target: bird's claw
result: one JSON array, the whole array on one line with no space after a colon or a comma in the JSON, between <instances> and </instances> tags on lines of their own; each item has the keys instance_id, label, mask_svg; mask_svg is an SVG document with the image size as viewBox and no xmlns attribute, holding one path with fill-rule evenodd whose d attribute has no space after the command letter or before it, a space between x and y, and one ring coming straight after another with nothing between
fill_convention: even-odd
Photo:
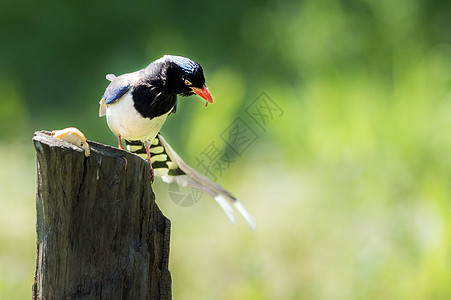
<instances>
[{"instance_id":1,"label":"bird's claw","mask_svg":"<svg viewBox=\"0 0 451 300\"><path fill-rule=\"evenodd\" d=\"M151 183L153 183L155 178L154 173L154 171L152 167L151 170Z\"/></svg>"},{"instance_id":2,"label":"bird's claw","mask_svg":"<svg viewBox=\"0 0 451 300\"><path fill-rule=\"evenodd\" d=\"M152 163L150 159L146 159L146 161L150 164L151 178L151 182L153 183L155 178L154 171L153 166L152 168Z\"/></svg>"}]
</instances>

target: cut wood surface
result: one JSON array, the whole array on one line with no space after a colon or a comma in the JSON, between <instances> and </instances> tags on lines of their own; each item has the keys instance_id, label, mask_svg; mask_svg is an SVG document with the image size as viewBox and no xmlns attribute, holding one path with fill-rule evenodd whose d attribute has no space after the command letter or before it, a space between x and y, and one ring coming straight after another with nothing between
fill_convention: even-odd
<instances>
[{"instance_id":1,"label":"cut wood surface","mask_svg":"<svg viewBox=\"0 0 451 300\"><path fill-rule=\"evenodd\" d=\"M91 154L86 158L82 149L67 142L51 137L47 131L35 132L33 140L37 155L37 195L36 199L37 219L37 251L36 272L33 287L33 299L171 299L171 277L168 268L170 233L170 221L164 217L156 204L150 181L150 169L148 163L136 155L111 147L90 141Z\"/></svg>"}]
</instances>

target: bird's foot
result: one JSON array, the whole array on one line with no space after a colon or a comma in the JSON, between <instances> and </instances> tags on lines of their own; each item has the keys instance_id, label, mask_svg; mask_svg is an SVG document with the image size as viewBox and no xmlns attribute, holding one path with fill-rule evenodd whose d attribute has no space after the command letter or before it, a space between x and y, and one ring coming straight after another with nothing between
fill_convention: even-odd
<instances>
[{"instance_id":1,"label":"bird's foot","mask_svg":"<svg viewBox=\"0 0 451 300\"><path fill-rule=\"evenodd\" d=\"M121 143L121 136L120 135L116 138L118 138L118 147L120 150L124 150L124 149Z\"/></svg>"},{"instance_id":2,"label":"bird's foot","mask_svg":"<svg viewBox=\"0 0 451 300\"><path fill-rule=\"evenodd\" d=\"M155 178L154 174L154 170L152 166L152 164L150 160L151 159L146 159L149 163L150 164L151 178L151 182L153 183Z\"/></svg>"},{"instance_id":3,"label":"bird's foot","mask_svg":"<svg viewBox=\"0 0 451 300\"><path fill-rule=\"evenodd\" d=\"M151 181L153 184L154 180L154 171L152 165L150 152L149 147L150 147L149 145L145 145L147 156L147 161L148 161L150 165L151 175Z\"/></svg>"}]
</instances>

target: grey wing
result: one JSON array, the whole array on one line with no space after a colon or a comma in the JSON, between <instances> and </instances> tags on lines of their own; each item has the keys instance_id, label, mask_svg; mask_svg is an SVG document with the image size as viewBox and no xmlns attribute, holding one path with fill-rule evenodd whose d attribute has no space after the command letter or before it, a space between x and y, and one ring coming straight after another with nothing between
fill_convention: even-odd
<instances>
[{"instance_id":1,"label":"grey wing","mask_svg":"<svg viewBox=\"0 0 451 300\"><path fill-rule=\"evenodd\" d=\"M99 111L99 117L105 116L106 112L106 105L111 104L115 102L124 96L131 88L133 84L136 80L136 76L137 72L133 72L135 73L130 73L122 75L117 77L113 74L106 75L106 79L111 82L106 89L104 94L102 98L99 103L100 104Z\"/></svg>"},{"instance_id":2,"label":"grey wing","mask_svg":"<svg viewBox=\"0 0 451 300\"><path fill-rule=\"evenodd\" d=\"M106 75L106 79L111 82L105 91L103 98L106 104L110 104L115 102L123 96L138 82L142 79L142 71L137 71L132 73L127 73L116 77L114 74L110 74Z\"/></svg>"},{"instance_id":3,"label":"grey wing","mask_svg":"<svg viewBox=\"0 0 451 300\"><path fill-rule=\"evenodd\" d=\"M105 91L103 98L106 104L110 104L113 103L119 99L126 94L129 90L131 86L131 84L129 80L125 77L120 76L113 79L110 84Z\"/></svg>"},{"instance_id":4,"label":"grey wing","mask_svg":"<svg viewBox=\"0 0 451 300\"><path fill-rule=\"evenodd\" d=\"M220 185L214 182L207 177L201 174L185 163L180 157L164 139L159 133L154 140L150 148L152 166L155 172L155 175L161 177L163 181L170 183L175 182L182 186L189 186L201 189L214 198L224 211L232 223L235 221L234 212L232 207L229 202L236 208L246 221L251 229L255 230L255 221L251 215L246 210L241 202ZM129 150L138 154L146 155L146 151L141 142L137 141L132 142L126 141Z\"/></svg>"}]
</instances>

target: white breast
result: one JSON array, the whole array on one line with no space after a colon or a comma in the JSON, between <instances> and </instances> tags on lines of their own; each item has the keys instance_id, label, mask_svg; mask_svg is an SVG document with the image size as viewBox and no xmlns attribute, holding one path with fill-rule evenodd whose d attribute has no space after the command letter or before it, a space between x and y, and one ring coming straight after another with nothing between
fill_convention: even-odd
<instances>
[{"instance_id":1,"label":"white breast","mask_svg":"<svg viewBox=\"0 0 451 300\"><path fill-rule=\"evenodd\" d=\"M148 118L144 118L138 113L134 107L131 93L132 89L124 95L120 100L107 106L106 111L106 115L108 126L117 137L119 135L126 139L131 141L136 140L151 142L159 131L164 123L169 112L161 116L150 119Z\"/></svg>"}]
</instances>

